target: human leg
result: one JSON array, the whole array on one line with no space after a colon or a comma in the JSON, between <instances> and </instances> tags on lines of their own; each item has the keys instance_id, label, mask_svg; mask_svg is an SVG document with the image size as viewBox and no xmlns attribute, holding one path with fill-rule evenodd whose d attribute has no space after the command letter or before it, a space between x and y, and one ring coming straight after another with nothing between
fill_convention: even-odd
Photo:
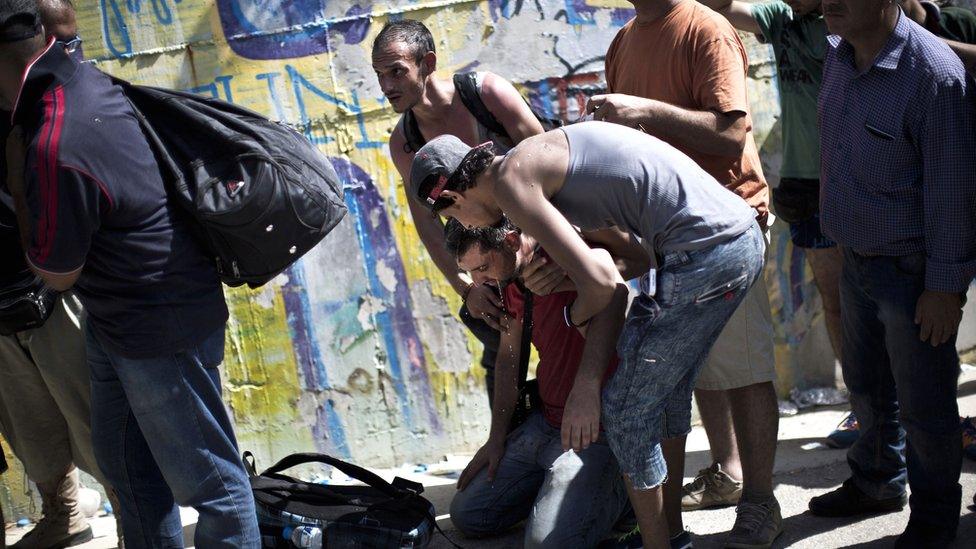
<instances>
[{"instance_id":1,"label":"human leg","mask_svg":"<svg viewBox=\"0 0 976 549\"><path fill-rule=\"evenodd\" d=\"M56 482L73 468L69 435L64 418L61 414L25 344L19 335L0 336L0 396L0 431L11 446L12 451L24 465L27 475L36 482Z\"/></svg>"},{"instance_id":2,"label":"human leg","mask_svg":"<svg viewBox=\"0 0 976 549\"><path fill-rule=\"evenodd\" d=\"M199 514L195 537L195 545L209 547L257 547L260 543L253 500L247 476L239 457L236 440L220 396L220 382L217 367L223 356L223 331L222 327L195 346L175 355L156 359L131 359L109 354L99 349L114 371L122 394L114 394L130 412L118 421L127 440L116 444L122 451L108 457L125 468L127 486L120 493L124 511L131 502L145 507L168 527L172 526L171 514L174 502L195 508ZM129 536L130 521L123 519L127 539L151 539L158 536L168 541L175 532L165 528L161 531L138 515L132 518L143 520L133 526L141 538ZM147 448L152 458L139 461L133 453L143 454ZM95 422L96 440L107 435L98 431L105 425ZM103 399L93 403L97 414L106 404ZM93 378L93 396L100 381ZM143 515L140 507L132 511Z\"/></svg>"},{"instance_id":3,"label":"human leg","mask_svg":"<svg viewBox=\"0 0 976 549\"><path fill-rule=\"evenodd\" d=\"M667 254L659 273L656 298L641 296L635 300L618 345L621 365L605 390L604 409L608 439L630 484L629 491L646 546L659 546L667 542L667 522L657 514L663 510L662 484L668 474L658 440L684 436L690 429L691 392L705 358L723 327L760 273L762 265L762 235L757 227L728 245L693 253L679 252Z\"/></svg>"},{"instance_id":4,"label":"human leg","mask_svg":"<svg viewBox=\"0 0 976 549\"><path fill-rule=\"evenodd\" d=\"M456 528L467 536L474 537L488 536L501 533L529 517L532 506L546 473L538 464L538 456L548 441L542 430L543 419L541 413L532 415L526 422L510 434L506 442L505 454L500 462L493 481L489 481L486 469L481 470L464 490L456 492L451 503L451 519Z\"/></svg>"},{"instance_id":5,"label":"human leg","mask_svg":"<svg viewBox=\"0 0 976 549\"><path fill-rule=\"evenodd\" d=\"M884 328L885 343L889 351L891 372L895 382L900 423L906 434L907 444L905 451L908 481L911 487L911 524L945 534L945 541L951 540L958 526L961 501L960 477L962 453L957 397L959 366L954 337L935 347L919 338L920 327L915 323L917 300L925 289L925 258L922 253L896 258L885 258L874 261L871 292L878 305L878 317Z\"/></svg>"},{"instance_id":6,"label":"human leg","mask_svg":"<svg viewBox=\"0 0 976 549\"><path fill-rule=\"evenodd\" d=\"M494 378L494 370L500 339L499 332L482 320L474 318L469 311L466 305L463 305L459 311L459 316L462 322L483 345L483 352L480 362L486 373L486 387L490 406L493 400Z\"/></svg>"},{"instance_id":7,"label":"human leg","mask_svg":"<svg viewBox=\"0 0 976 549\"><path fill-rule=\"evenodd\" d=\"M815 283L820 294L824 313L825 323L834 356L842 360L842 350L843 330L841 322L840 295L840 282L843 265L843 256L838 246L824 248L813 248L805 249L806 258L811 267Z\"/></svg>"},{"instance_id":8,"label":"human leg","mask_svg":"<svg viewBox=\"0 0 976 549\"><path fill-rule=\"evenodd\" d=\"M94 477L105 486L106 493L112 489L96 464L91 435L91 389L90 375L85 353L85 340L82 328L83 311L77 297L70 293L63 293L51 316L43 326L31 331L26 342L31 355L58 410L63 417L69 435L71 455L76 466Z\"/></svg>"},{"instance_id":9,"label":"human leg","mask_svg":"<svg viewBox=\"0 0 976 549\"><path fill-rule=\"evenodd\" d=\"M843 357L842 368L845 383L850 391L852 408L861 423L861 436L848 450L848 462L853 475L839 490L811 499L810 508L815 515L844 516L866 512L899 510L904 504L907 473L903 456L904 434L898 423L898 405L885 338L885 328L879 317L879 307L868 288L870 279L866 260L845 249L841 288L843 331Z\"/></svg>"},{"instance_id":10,"label":"human leg","mask_svg":"<svg viewBox=\"0 0 976 549\"><path fill-rule=\"evenodd\" d=\"M735 479L742 479L742 491L771 496L772 492L771 480L778 423L778 407L772 382L776 378L772 339L772 322L765 278L761 275L723 329L709 355L696 387L696 398L709 442L715 468ZM701 494L699 505L693 505L693 486L689 485L685 491L686 508L702 508L701 503L711 501L717 504L734 504L738 494L734 492ZM738 432L740 428L748 430L745 436ZM712 493L719 484L711 482ZM745 441L749 442L746 448L740 444Z\"/></svg>"},{"instance_id":11,"label":"human leg","mask_svg":"<svg viewBox=\"0 0 976 549\"><path fill-rule=\"evenodd\" d=\"M764 382L728 391L731 404L737 443L743 456L743 498L749 500L765 500L773 497L773 486L772 477L775 459L778 424L778 409L775 391L772 382Z\"/></svg>"},{"instance_id":12,"label":"human leg","mask_svg":"<svg viewBox=\"0 0 976 549\"><path fill-rule=\"evenodd\" d=\"M34 481L42 500L42 518L26 536L13 546L22 548L77 545L91 539L92 533L87 520L77 508L78 476L73 465L70 438L65 419L56 404L30 351L29 342L31 330L9 336L0 336L0 414L0 430L11 445L12 450L22 462L29 477Z\"/></svg>"},{"instance_id":13,"label":"human leg","mask_svg":"<svg viewBox=\"0 0 976 549\"><path fill-rule=\"evenodd\" d=\"M525 548L538 548L593 547L608 535L628 504L628 497L617 462L603 437L578 453L574 451L563 451L560 430L547 424L544 428L548 442L540 458L539 467L546 472L545 479L533 505L526 529Z\"/></svg>"},{"instance_id":14,"label":"human leg","mask_svg":"<svg viewBox=\"0 0 976 549\"><path fill-rule=\"evenodd\" d=\"M742 466L732 418L732 410L727 390L709 390L700 388L695 390L695 397L702 423L709 443L709 447L713 464L718 464L721 470L734 479L741 482L742 476Z\"/></svg>"}]
</instances>

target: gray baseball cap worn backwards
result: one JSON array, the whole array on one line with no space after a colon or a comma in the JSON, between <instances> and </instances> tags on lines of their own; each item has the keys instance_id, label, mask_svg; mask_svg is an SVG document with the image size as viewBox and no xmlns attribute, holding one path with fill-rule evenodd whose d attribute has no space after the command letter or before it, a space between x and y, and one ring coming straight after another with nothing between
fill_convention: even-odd
<instances>
[{"instance_id":1,"label":"gray baseball cap worn backwards","mask_svg":"<svg viewBox=\"0 0 976 549\"><path fill-rule=\"evenodd\" d=\"M15 42L31 38L41 33L42 28L36 0L0 0L0 43Z\"/></svg>"},{"instance_id":2,"label":"gray baseball cap worn backwards","mask_svg":"<svg viewBox=\"0 0 976 549\"><path fill-rule=\"evenodd\" d=\"M416 153L411 166L409 188L411 194L430 209L437 211L450 204L439 200L443 191L456 189L460 180L462 167L469 159L472 152L490 144L488 143L472 148L453 135L441 135L431 140Z\"/></svg>"}]
</instances>

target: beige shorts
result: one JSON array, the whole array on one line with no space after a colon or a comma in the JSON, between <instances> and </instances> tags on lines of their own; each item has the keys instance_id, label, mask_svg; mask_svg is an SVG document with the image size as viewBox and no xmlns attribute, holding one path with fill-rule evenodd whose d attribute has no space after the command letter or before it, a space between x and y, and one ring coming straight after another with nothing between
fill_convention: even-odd
<instances>
[{"instance_id":1,"label":"beige shorts","mask_svg":"<svg viewBox=\"0 0 976 549\"><path fill-rule=\"evenodd\" d=\"M754 285L728 322L713 347L697 382L696 389L713 390L727 390L775 380L776 376L775 367L772 320L765 276L762 276Z\"/></svg>"}]
</instances>

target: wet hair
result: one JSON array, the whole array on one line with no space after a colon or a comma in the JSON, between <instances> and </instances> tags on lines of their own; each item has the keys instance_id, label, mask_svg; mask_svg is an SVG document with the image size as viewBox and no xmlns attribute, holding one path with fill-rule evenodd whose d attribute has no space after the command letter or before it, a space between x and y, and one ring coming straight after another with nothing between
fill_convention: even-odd
<instances>
[{"instance_id":1,"label":"wet hair","mask_svg":"<svg viewBox=\"0 0 976 549\"><path fill-rule=\"evenodd\" d=\"M396 43L404 43L411 48L415 61L419 64L427 52L436 52L433 38L429 30L422 22L409 19L403 19L396 21L388 21L373 40L372 51L374 55L378 50Z\"/></svg>"},{"instance_id":2,"label":"wet hair","mask_svg":"<svg viewBox=\"0 0 976 549\"><path fill-rule=\"evenodd\" d=\"M478 177L490 166L497 154L493 143L488 142L471 149L462 160L458 167L448 180L443 190L463 191L476 186ZM421 201L425 201L424 197L428 197L440 178L437 174L432 174L419 184L418 197ZM454 203L453 199L441 195L430 208L435 214L450 206Z\"/></svg>"},{"instance_id":3,"label":"wet hair","mask_svg":"<svg viewBox=\"0 0 976 549\"><path fill-rule=\"evenodd\" d=\"M489 227L466 228L462 223L452 218L444 225L446 249L457 259L469 251L474 244L479 244L483 251L501 250L504 245L506 235L513 231L521 234L521 230L509 221L507 217L503 217L497 224Z\"/></svg>"}]
</instances>

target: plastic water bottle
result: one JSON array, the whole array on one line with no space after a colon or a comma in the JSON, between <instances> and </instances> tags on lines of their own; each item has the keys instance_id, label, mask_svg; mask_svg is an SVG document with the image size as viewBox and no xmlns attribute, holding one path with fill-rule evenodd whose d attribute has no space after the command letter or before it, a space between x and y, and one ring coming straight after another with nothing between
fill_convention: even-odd
<instances>
[{"instance_id":1,"label":"plastic water bottle","mask_svg":"<svg viewBox=\"0 0 976 549\"><path fill-rule=\"evenodd\" d=\"M293 545L299 548L318 549L322 549L323 539L322 529L312 526L301 526L295 528L291 533L290 539Z\"/></svg>"}]
</instances>

